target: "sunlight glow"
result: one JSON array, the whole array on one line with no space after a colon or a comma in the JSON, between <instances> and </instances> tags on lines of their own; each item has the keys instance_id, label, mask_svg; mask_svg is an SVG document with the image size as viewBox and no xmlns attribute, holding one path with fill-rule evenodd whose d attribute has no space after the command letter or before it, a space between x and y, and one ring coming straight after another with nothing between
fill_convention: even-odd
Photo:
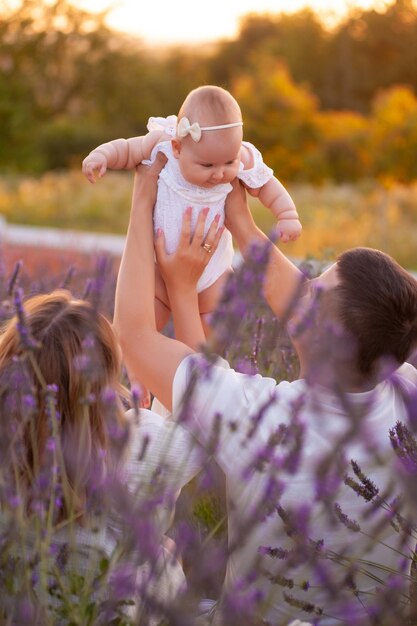
<instances>
[{"instance_id":1,"label":"sunlight glow","mask_svg":"<svg viewBox=\"0 0 417 626\"><path fill-rule=\"evenodd\" d=\"M294 12L308 6L319 14L327 24L333 24L349 11L355 8L382 8L391 3L387 0L292 0L289 7L288 0L215 0L205 3L197 3L193 0L164 0L143 2L136 0L118 0L114 3L109 0L73 0L74 4L93 12L112 7L107 22L112 28L139 36L148 44L194 43L211 41L221 38L229 38L235 36L238 30L240 16L250 13L265 13Z\"/></svg>"}]
</instances>

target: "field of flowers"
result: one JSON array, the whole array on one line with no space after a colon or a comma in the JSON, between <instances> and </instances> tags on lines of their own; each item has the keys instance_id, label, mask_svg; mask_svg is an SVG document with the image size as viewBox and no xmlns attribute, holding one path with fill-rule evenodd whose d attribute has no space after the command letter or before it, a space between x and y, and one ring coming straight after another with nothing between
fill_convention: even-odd
<instances>
[{"instance_id":1,"label":"field of flowers","mask_svg":"<svg viewBox=\"0 0 417 626\"><path fill-rule=\"evenodd\" d=\"M111 319L113 312L115 283L120 259L112 255L98 253L88 254L72 249L52 248L12 244L5 241L0 248L0 264L1 278L4 289L17 271L20 284L28 296L38 293L45 293L57 288L69 288L75 297L82 298L89 294L95 283L100 285L100 300L99 309Z\"/></svg>"},{"instance_id":2,"label":"field of flowers","mask_svg":"<svg viewBox=\"0 0 417 626\"><path fill-rule=\"evenodd\" d=\"M321 259L331 257L345 249L359 245L378 248L394 256L403 266L413 270L417 270L417 183L406 186L390 182L363 181L355 185L346 184L340 185L330 184L319 186L307 184L290 185L289 189L296 203L303 226L303 236L286 250L292 256L302 258L312 257ZM76 170L68 173L48 173L38 178L22 177L0 177L0 212L9 222L14 223L124 234L127 228L132 180L131 173L110 172L93 187ZM266 233L274 225L273 216L255 200L251 199L251 207L258 223Z\"/></svg>"},{"instance_id":3,"label":"field of flowers","mask_svg":"<svg viewBox=\"0 0 417 626\"><path fill-rule=\"evenodd\" d=\"M4 461L13 442L13 434L2 419L0 430L0 506L7 513L0 528L0 588L7 591L0 604L0 626L30 624L36 626L134 626L204 626L210 622L196 618L201 598L217 598L221 591L228 551L224 479L217 466L210 464L184 491L178 503L176 517L170 533L187 575L187 586L174 603L165 604L151 592L161 573L153 569L140 588L140 613L133 614L132 560L124 560L127 553L138 566L157 552L157 538L152 531L153 516L161 496L161 485L151 484L146 501L135 502L117 476L110 476L104 484L98 484L81 530L74 521L74 540L64 544L58 539L62 527L53 514L61 495L54 475L40 474L31 514L27 516L18 493L11 492ZM415 472L417 468L416 399L409 403L410 426L400 424L387 435L403 469L400 482L393 482L386 494L353 464L349 481L352 490L369 505L369 517L357 521L340 509L336 523L346 531L346 547L360 535L377 545L386 526L393 526L398 533L398 562L385 579L375 579L375 592L366 600L370 612L366 621L351 621L352 606L358 601L355 564L347 568L342 590L327 576L327 557L321 550L321 537L313 544L302 532L312 520L312 512L304 508L299 517L290 521L272 500L253 523L261 523L265 516L280 514L294 547L283 551L279 545L262 546L263 554L274 563L274 584L284 588L286 601L308 622L321 624L322 608L304 600L310 581L298 579L292 572L307 562L311 571L320 572L328 597L335 600L348 589L352 598L344 607L347 626L417 625L417 598L413 556L405 547L407 540L417 541L417 529L406 521L402 511L416 517ZM347 246L386 240L388 247L395 240L413 239L410 225L417 209L417 190L371 188L323 188L311 199L309 187L292 189L304 221L304 241L313 241L309 256L326 257ZM286 332L267 307L258 289L265 261L262 252L233 275L214 320L215 332L212 349L226 358L237 371L267 375L279 380L292 380L298 377L298 363ZM123 175L110 175L93 189L76 174L48 176L36 181L2 181L0 209L10 221L123 232L126 227L131 178ZM21 308L22 293L29 295L63 287L91 301L97 309L112 318L116 277L119 259L103 255L91 256L69 251L38 250L4 245L1 257L0 319L4 321ZM260 597L235 588L222 597L223 626L268 626L262 615ZM100 522L116 507L125 531L108 554L98 548L80 552L79 537L100 534ZM282 448L282 467L296 476L298 457L302 454L302 432L288 432ZM319 499L326 508L335 505L328 488L334 456L332 450L320 460L324 474L317 478ZM31 390L26 387L23 373L26 361L32 359L30 347L24 345L16 370L21 401L32 418ZM59 417L54 411L54 390L49 385L44 391L51 408L51 428L59 428ZM55 438L51 437L48 451L59 473L60 462ZM267 231L272 223L269 216L253 205L258 221ZM126 440L116 431L116 443L122 455ZM414 250L409 245L409 266L416 267ZM260 468L271 452L265 449L259 459ZM314 272L312 263L302 263L306 274ZM109 397L107 419L112 423L112 403ZM307 251L294 245L295 255L307 255ZM13 425L15 407L11 406L8 418ZM138 406L134 389L129 406ZM357 436L353 412L351 438ZM91 201L92 192L98 193L96 204ZM92 371L85 369L86 382ZM263 416L253 416L256 424ZM384 571L385 563L376 564Z\"/></svg>"}]
</instances>

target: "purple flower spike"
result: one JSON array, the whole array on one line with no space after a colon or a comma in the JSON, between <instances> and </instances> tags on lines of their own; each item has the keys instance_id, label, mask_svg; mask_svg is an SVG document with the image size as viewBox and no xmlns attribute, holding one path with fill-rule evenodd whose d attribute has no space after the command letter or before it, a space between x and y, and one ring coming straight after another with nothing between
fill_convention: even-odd
<instances>
[{"instance_id":1,"label":"purple flower spike","mask_svg":"<svg viewBox=\"0 0 417 626\"><path fill-rule=\"evenodd\" d=\"M16 262L16 263L12 274L8 284L8 288L7 290L8 296L11 296L16 285L19 274L23 266L23 262L20 260Z\"/></svg>"},{"instance_id":2,"label":"purple flower spike","mask_svg":"<svg viewBox=\"0 0 417 626\"><path fill-rule=\"evenodd\" d=\"M17 328L22 346L25 349L29 351L34 351L40 347L40 343L33 338L28 327L25 313L23 305L23 290L20 288L16 288L14 294L14 302L16 311L17 321Z\"/></svg>"}]
</instances>

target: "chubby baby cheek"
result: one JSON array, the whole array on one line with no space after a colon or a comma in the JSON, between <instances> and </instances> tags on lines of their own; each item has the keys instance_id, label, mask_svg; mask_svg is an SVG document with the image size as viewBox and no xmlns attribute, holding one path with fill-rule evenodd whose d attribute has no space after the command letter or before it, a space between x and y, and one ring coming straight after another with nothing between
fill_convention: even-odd
<instances>
[{"instance_id":1,"label":"chubby baby cheek","mask_svg":"<svg viewBox=\"0 0 417 626\"><path fill-rule=\"evenodd\" d=\"M239 169L238 167L232 170L232 171L225 173L225 177L224 182L232 182L236 177L239 171Z\"/></svg>"}]
</instances>

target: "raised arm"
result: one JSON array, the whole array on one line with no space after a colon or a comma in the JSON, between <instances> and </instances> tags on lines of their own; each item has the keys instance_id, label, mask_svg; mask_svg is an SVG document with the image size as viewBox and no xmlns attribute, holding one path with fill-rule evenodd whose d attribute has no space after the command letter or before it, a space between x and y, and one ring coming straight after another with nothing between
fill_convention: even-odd
<instances>
[{"instance_id":1,"label":"raised arm","mask_svg":"<svg viewBox=\"0 0 417 626\"><path fill-rule=\"evenodd\" d=\"M166 160L160 153L152 167L142 166L135 177L129 226L117 281L115 301L114 328L120 342L124 360L131 380L139 382L151 391L169 410L172 406L172 386L174 375L182 359L193 351L182 343L168 338L159 333L156 328L154 306L155 285L154 270L154 244L152 212L156 196L157 178ZM189 313L199 315L196 302L197 311Z\"/></svg>"},{"instance_id":2,"label":"raised arm","mask_svg":"<svg viewBox=\"0 0 417 626\"><path fill-rule=\"evenodd\" d=\"M205 339L198 307L197 283L210 257L202 247L203 240L215 250L221 235L214 219L204 239L204 228L207 212L201 211L193 234L191 234L191 211L185 214L178 250L172 255L166 255L163 233L159 233L155 245L159 264L167 285L177 335L181 341L170 339L159 333L156 328L154 302L155 287L154 248L152 213L156 195L157 178L167 158L159 153L156 161L151 167L140 165L135 177L130 221L116 287L114 327L120 342L124 359L131 381L139 382L148 389L170 410L172 405L172 383L179 364L192 350L189 345L198 347Z\"/></svg>"},{"instance_id":3,"label":"raised arm","mask_svg":"<svg viewBox=\"0 0 417 626\"><path fill-rule=\"evenodd\" d=\"M99 178L103 176L108 168L117 170L122 169L133 169L144 160L149 158L155 145L165 137L163 132L154 130L145 135L126 139L118 139L102 144L94 149L83 161L82 170L84 174L90 182L96 183L96 171Z\"/></svg>"},{"instance_id":4,"label":"raised arm","mask_svg":"<svg viewBox=\"0 0 417 626\"><path fill-rule=\"evenodd\" d=\"M278 219L278 226L281 236L281 240L285 242L297 239L301 233L302 228L295 205L288 191L276 177L271 177L259 190L258 198L266 208L270 208L273 213Z\"/></svg>"},{"instance_id":5,"label":"raised arm","mask_svg":"<svg viewBox=\"0 0 417 626\"><path fill-rule=\"evenodd\" d=\"M302 228L296 208L293 200L287 189L282 184L273 174L272 170L264 164L261 153L255 147L250 144L243 144L241 152L241 160L244 166L244 172L253 168L257 175L267 182L256 188L253 187L253 181L246 185L249 194L259 199L265 207L269 208L278 220L278 229L280 233L281 241L286 242L297 239L300 236ZM249 182L242 175L242 179L245 183Z\"/></svg>"},{"instance_id":6,"label":"raised arm","mask_svg":"<svg viewBox=\"0 0 417 626\"><path fill-rule=\"evenodd\" d=\"M245 189L238 181L233 181L233 190L228 196L226 203L226 225L231 232L244 258L249 258L251 244L270 245L270 254L264 281L264 293L269 305L278 318L284 318L296 297L304 278L303 274L268 238L256 225L248 206Z\"/></svg>"}]
</instances>

